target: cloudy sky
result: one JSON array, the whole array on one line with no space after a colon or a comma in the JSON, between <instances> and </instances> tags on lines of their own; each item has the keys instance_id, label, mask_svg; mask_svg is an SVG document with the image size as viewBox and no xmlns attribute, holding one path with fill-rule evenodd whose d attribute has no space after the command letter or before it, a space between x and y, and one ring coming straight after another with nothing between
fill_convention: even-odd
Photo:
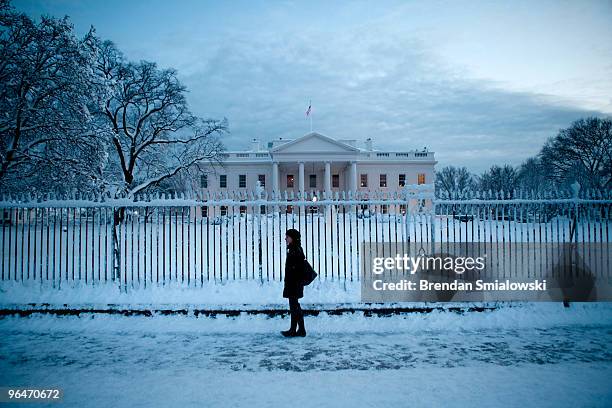
<instances>
[{"instance_id":1,"label":"cloudy sky","mask_svg":"<svg viewBox=\"0 0 612 408\"><path fill-rule=\"evenodd\" d=\"M375 147L403 151L426 146L436 152L440 165L466 165L477 172L497 163L517 164L538 151L545 139L578 118L590 115L612 117L612 1L514 1L510 2L382 1L323 2L313 1L120 1L14 0L15 7L32 15L69 15L80 34L94 24L99 35L115 42L131 60L153 60L163 67L175 67L188 88L192 111L204 117L228 117L232 133L225 141L229 149L247 148L253 136L265 141L280 137L295 138L309 131L304 112L312 99L314 129L335 138L374 139Z\"/></svg>"}]
</instances>

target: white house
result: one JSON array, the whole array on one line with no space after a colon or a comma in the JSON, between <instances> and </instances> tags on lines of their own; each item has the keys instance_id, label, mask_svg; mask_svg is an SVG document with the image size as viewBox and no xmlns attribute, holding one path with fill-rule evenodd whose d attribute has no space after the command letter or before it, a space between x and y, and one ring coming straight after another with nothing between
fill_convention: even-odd
<instances>
[{"instance_id":1,"label":"white house","mask_svg":"<svg viewBox=\"0 0 612 408\"><path fill-rule=\"evenodd\" d=\"M250 150L225 152L223 164L202 175L200 187L203 191L212 193L221 192L252 191L258 180L268 193L291 191L295 192L378 191L397 192L406 184L418 184L433 183L435 162L434 153L426 150L418 151L389 151L374 149L371 139L367 139L364 147L358 147L355 140L337 140L316 132L312 132L295 139L279 139L268 142L266 146L262 146L259 140L253 138Z\"/></svg>"}]
</instances>

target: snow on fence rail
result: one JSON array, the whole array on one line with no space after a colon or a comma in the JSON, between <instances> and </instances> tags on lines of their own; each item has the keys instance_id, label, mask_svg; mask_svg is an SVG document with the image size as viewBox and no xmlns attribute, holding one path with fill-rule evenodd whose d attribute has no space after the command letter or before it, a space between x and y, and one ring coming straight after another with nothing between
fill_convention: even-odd
<instances>
[{"instance_id":1,"label":"snow on fence rail","mask_svg":"<svg viewBox=\"0 0 612 408\"><path fill-rule=\"evenodd\" d=\"M609 242L612 200L610 194L581 192L545 194L471 192L445 199L434 198L432 185L405 186L403 193L370 192L325 194L317 192L268 196L261 188L253 192L218 195L202 194L191 196L140 195L133 197L10 197L4 196L0 202L2 218L0 272L2 280L31 281L47 281L58 287L69 281L81 281L93 284L112 281L124 287L135 287L176 282L187 285L201 285L206 281L241 280L282 280L285 255L284 232L289 228L300 229L305 254L324 280L359 280L361 244L365 242L396 242L399 248L409 243L456 242L485 242L499 244L518 242Z\"/></svg>"}]
</instances>

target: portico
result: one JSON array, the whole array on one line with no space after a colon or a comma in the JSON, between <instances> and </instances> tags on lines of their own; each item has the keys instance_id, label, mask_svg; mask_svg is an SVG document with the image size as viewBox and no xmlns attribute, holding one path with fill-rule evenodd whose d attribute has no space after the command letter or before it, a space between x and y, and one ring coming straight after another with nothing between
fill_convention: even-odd
<instances>
[{"instance_id":1,"label":"portico","mask_svg":"<svg viewBox=\"0 0 612 408\"><path fill-rule=\"evenodd\" d=\"M356 160L346 161L329 160L323 161L303 161L295 162L287 161L273 161L271 170L272 178L271 192L276 193L282 193L286 191L301 192L314 192L327 193L328 197L331 192L346 191L356 191L357 179Z\"/></svg>"},{"instance_id":2,"label":"portico","mask_svg":"<svg viewBox=\"0 0 612 408\"><path fill-rule=\"evenodd\" d=\"M308 191L319 191L329 195L333 191L348 191L356 189L357 183L356 161L361 149L347 143L329 138L313 131L301 138L285 142L281 140L272 143L270 154L272 162L272 189L274 193L285 191L303 192Z\"/></svg>"}]
</instances>

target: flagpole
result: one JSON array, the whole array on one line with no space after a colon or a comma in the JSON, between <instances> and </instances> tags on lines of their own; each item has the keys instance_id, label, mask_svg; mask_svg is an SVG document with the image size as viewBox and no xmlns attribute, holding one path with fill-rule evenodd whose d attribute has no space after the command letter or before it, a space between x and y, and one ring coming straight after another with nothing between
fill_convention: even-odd
<instances>
[{"instance_id":1,"label":"flagpole","mask_svg":"<svg viewBox=\"0 0 612 408\"><path fill-rule=\"evenodd\" d=\"M311 111L309 116L310 120L310 131L312 134L313 129L312 120L312 113Z\"/></svg>"},{"instance_id":2,"label":"flagpole","mask_svg":"<svg viewBox=\"0 0 612 408\"><path fill-rule=\"evenodd\" d=\"M312 104L310 99L308 108L306 112L306 116L308 116L310 123L310 132L311 134L313 130L312 119Z\"/></svg>"}]
</instances>

